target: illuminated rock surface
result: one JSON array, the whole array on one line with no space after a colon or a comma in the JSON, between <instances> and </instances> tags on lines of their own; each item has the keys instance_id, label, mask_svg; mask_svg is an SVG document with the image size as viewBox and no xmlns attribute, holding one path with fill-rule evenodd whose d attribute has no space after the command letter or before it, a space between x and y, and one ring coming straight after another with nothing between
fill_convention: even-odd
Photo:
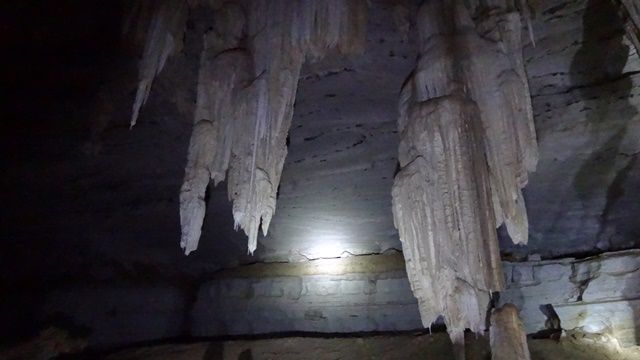
<instances>
[{"instance_id":1,"label":"illuminated rock surface","mask_svg":"<svg viewBox=\"0 0 640 360\"><path fill-rule=\"evenodd\" d=\"M224 180L229 170L228 195L233 202L234 228L242 228L248 237L248 252L252 254L256 250L259 227L265 236L276 208L276 197L287 149L286 145L301 68L305 58L319 59L331 50L347 54L363 49L367 8L365 2L340 0L335 2L319 1L258 1L227 3L215 11L216 15L215 28L206 34L198 82L198 96L185 181L182 189L180 206L182 230L181 246L187 255L197 248L206 209L204 199L209 177L214 180L214 185ZM242 49L241 41L246 42L246 48Z\"/></svg>"},{"instance_id":2,"label":"illuminated rock surface","mask_svg":"<svg viewBox=\"0 0 640 360\"><path fill-rule=\"evenodd\" d=\"M527 82L523 65L520 14L508 5L494 9L490 16L485 13L488 9L481 6L467 8L462 2L428 1L421 6L417 16L418 43L420 51L417 67L402 89L398 125L400 133L399 159L400 169L393 186L393 204L394 222L399 231L412 290L418 299L422 322L426 328L441 315L454 342L463 345L463 333L466 328L480 334L484 329L486 310L492 291L500 291L503 287L498 241L495 229L504 223L514 243L526 243L528 239L528 222L521 188L527 184L528 171L534 170L537 160L537 150Z\"/></svg>"},{"instance_id":3,"label":"illuminated rock surface","mask_svg":"<svg viewBox=\"0 0 640 360\"><path fill-rule=\"evenodd\" d=\"M513 304L506 304L501 307L492 310L490 321L490 340L491 356L492 360L507 360L520 359L527 360L531 359L528 347L526 334L522 323L518 314L518 310Z\"/></svg>"}]
</instances>

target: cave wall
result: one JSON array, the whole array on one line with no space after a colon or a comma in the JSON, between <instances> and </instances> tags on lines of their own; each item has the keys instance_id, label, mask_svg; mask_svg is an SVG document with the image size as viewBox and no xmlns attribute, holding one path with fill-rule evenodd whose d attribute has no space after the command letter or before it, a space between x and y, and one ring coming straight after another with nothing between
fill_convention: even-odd
<instances>
[{"instance_id":1,"label":"cave wall","mask_svg":"<svg viewBox=\"0 0 640 360\"><path fill-rule=\"evenodd\" d=\"M55 291L49 294L42 315L46 320L68 330L73 336L86 337L90 346L97 347L105 347L171 338L175 338L185 335L184 326L188 325L188 306L191 299L189 290L180 286L160 285L155 286L134 284L70 288Z\"/></svg>"},{"instance_id":2,"label":"cave wall","mask_svg":"<svg viewBox=\"0 0 640 360\"><path fill-rule=\"evenodd\" d=\"M90 347L105 347L143 341L190 336L204 337L230 335L294 334L298 332L321 333L353 333L418 330L422 329L417 302L411 291L401 254L342 258L299 263L254 264L223 271L190 287L172 286L109 285L69 288L51 293L46 300L47 305L41 314L43 318L60 319L88 338ZM512 263L504 261L504 273L508 288L499 297L500 303L511 303L517 306L528 334L563 329L610 336L624 346L637 345L640 332L640 251L632 250L582 259L566 259ZM546 309L550 305L555 315Z\"/></svg>"},{"instance_id":3,"label":"cave wall","mask_svg":"<svg viewBox=\"0 0 640 360\"><path fill-rule=\"evenodd\" d=\"M193 334L201 336L221 335L264 334L285 332L339 333L412 330L421 328L420 316L405 273L400 271L382 273L270 277L262 279L230 279L209 281L201 286L193 313Z\"/></svg>"},{"instance_id":4,"label":"cave wall","mask_svg":"<svg viewBox=\"0 0 640 360\"><path fill-rule=\"evenodd\" d=\"M539 14L533 23L537 46L527 46L524 51L531 91L540 153L538 170L532 174L525 195L531 230L529 240L530 252L550 256L634 247L639 246L640 225L633 216L640 211L638 200L640 168L636 160L640 147L640 118L637 110L640 105L640 61L634 48L624 34L621 21L615 13L615 8L609 1L569 1L547 0L539 2Z\"/></svg>"}]
</instances>

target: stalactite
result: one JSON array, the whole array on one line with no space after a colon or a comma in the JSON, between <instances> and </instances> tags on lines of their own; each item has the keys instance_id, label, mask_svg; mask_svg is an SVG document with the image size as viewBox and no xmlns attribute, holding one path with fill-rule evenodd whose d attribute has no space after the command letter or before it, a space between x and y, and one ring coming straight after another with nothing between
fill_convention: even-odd
<instances>
[{"instance_id":1,"label":"stalactite","mask_svg":"<svg viewBox=\"0 0 640 360\"><path fill-rule=\"evenodd\" d=\"M528 347L525 329L519 317L517 308L512 304L504 304L501 308L493 309L491 315L490 338L490 344L492 355L492 360L530 360L530 355Z\"/></svg>"},{"instance_id":2,"label":"stalactite","mask_svg":"<svg viewBox=\"0 0 640 360\"><path fill-rule=\"evenodd\" d=\"M235 134L236 130L251 128L252 114L252 93L250 84L253 79L253 64L249 51L240 46L245 33L245 22L243 9L238 4L228 3L215 11L213 28L204 37L204 47L201 55L194 123L184 181L180 192L181 238L181 246L187 254L197 249L206 208L204 198L210 179L216 184L224 180L228 169L235 137L239 135L248 136L244 133Z\"/></svg>"},{"instance_id":3,"label":"stalactite","mask_svg":"<svg viewBox=\"0 0 640 360\"><path fill-rule=\"evenodd\" d=\"M528 240L528 222L524 200L521 189L528 183L528 173L535 170L538 158L536 137L530 96L522 53L522 29L521 16L514 1L499 0L497 1L482 1L470 7L477 36L469 37L468 45L469 59L465 71L470 79L467 84L470 94L480 109L486 134L486 151L491 177L491 184L493 195L493 205L498 226L504 223L514 243L526 244Z\"/></svg>"},{"instance_id":4,"label":"stalactite","mask_svg":"<svg viewBox=\"0 0 640 360\"><path fill-rule=\"evenodd\" d=\"M216 11L215 23L201 60L195 122L184 185L181 192L182 246L187 254L196 249L204 216L204 198L209 176L216 184L225 179L228 171L228 194L233 203L233 215L236 226L242 228L248 236L248 249L251 254L256 249L259 229L266 234L276 206L277 191L284 162L287 153L286 140L291 122L301 66L306 58L317 59L332 51L348 54L358 52L363 48L366 22L366 5L364 1L340 0L336 1L308 0L284 1L255 0L228 2ZM197 125L202 121L208 121L212 128L205 137L199 134L210 125ZM203 150L214 155L199 155Z\"/></svg>"},{"instance_id":5,"label":"stalactite","mask_svg":"<svg viewBox=\"0 0 640 360\"><path fill-rule=\"evenodd\" d=\"M418 13L417 25L420 56L417 66L401 92L398 126L401 133L399 152L400 170L395 179L393 190L394 221L400 233L409 277L414 293L418 300L423 323L426 327L442 314L459 356L463 359L464 330L468 328L477 333L484 331L484 319L491 292L503 288L500 258L495 228L505 222L514 242L527 243L528 224L521 189L526 185L528 172L534 169L537 161L537 148L528 87L522 57L520 13L498 1L489 6L483 2L469 5L461 1L430 0L424 2Z\"/></svg>"},{"instance_id":6,"label":"stalactite","mask_svg":"<svg viewBox=\"0 0 640 360\"><path fill-rule=\"evenodd\" d=\"M465 328L480 334L484 328L484 318L492 290L498 290L503 287L491 199L490 180L485 158L482 125L478 108L465 92L465 76L462 70L468 60L462 49L466 42L465 37L457 35L457 29L466 22L460 5L442 0L425 2L417 15L421 57L413 76L404 86L401 98L399 126L401 137L399 156L401 170L396 177L393 189L393 206L394 220L402 241L407 270L414 294L418 300L423 326L428 326L442 314L456 347L463 347Z\"/></svg>"},{"instance_id":7,"label":"stalactite","mask_svg":"<svg viewBox=\"0 0 640 360\"><path fill-rule=\"evenodd\" d=\"M138 85L132 111L131 127L135 126L141 108L148 98L154 79L162 70L169 56L180 51L188 10L187 2L183 0L161 0L154 8L146 31L144 52L138 66ZM137 1L140 6L132 6L132 14L142 12L150 6L143 1ZM125 23L126 28L131 26Z\"/></svg>"},{"instance_id":8,"label":"stalactite","mask_svg":"<svg viewBox=\"0 0 640 360\"><path fill-rule=\"evenodd\" d=\"M636 50L636 52L640 54L640 3L636 0L613 0L616 4L618 8L618 11L624 23L626 33L629 39L633 44Z\"/></svg>"}]
</instances>

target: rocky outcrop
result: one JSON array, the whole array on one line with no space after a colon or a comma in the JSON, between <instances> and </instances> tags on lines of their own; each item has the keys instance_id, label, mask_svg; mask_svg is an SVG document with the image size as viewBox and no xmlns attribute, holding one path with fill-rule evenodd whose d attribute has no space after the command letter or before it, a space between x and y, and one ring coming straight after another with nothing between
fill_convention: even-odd
<instances>
[{"instance_id":1,"label":"rocky outcrop","mask_svg":"<svg viewBox=\"0 0 640 360\"><path fill-rule=\"evenodd\" d=\"M527 333L535 333L540 331L565 329L566 330L579 329L585 332L609 335L625 346L637 345L637 335L640 331L638 319L640 312L640 251L635 251L607 254L581 260L568 259L551 261L520 263L504 263L507 287L500 297L500 302L513 303L520 311Z\"/></svg>"}]
</instances>

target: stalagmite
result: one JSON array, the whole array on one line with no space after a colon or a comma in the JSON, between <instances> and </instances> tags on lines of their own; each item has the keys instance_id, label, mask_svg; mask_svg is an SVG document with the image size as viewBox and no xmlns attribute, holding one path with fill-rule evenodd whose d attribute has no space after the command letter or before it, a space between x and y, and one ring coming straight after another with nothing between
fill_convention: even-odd
<instances>
[{"instance_id":1,"label":"stalagmite","mask_svg":"<svg viewBox=\"0 0 640 360\"><path fill-rule=\"evenodd\" d=\"M276 206L277 191L284 162L287 153L286 140L291 122L300 70L306 58L317 59L332 51L348 54L358 52L363 48L366 22L366 5L364 1L340 0L336 1L308 0L284 1L255 0L227 2L215 11L214 27L208 35L200 66L194 132L192 136L184 183L181 192L181 216L182 232L181 245L187 254L197 248L205 211L204 197L209 177L217 184L228 176L228 194L233 203L233 215L236 226L242 228L248 237L248 250L251 254L256 249L259 228L266 234ZM199 125L204 120L210 125Z\"/></svg>"},{"instance_id":2,"label":"stalagmite","mask_svg":"<svg viewBox=\"0 0 640 360\"><path fill-rule=\"evenodd\" d=\"M492 355L492 360L530 360L530 356L524 327L519 317L517 308L512 304L504 304L501 308L493 309L491 315L490 338L490 344Z\"/></svg>"},{"instance_id":3,"label":"stalagmite","mask_svg":"<svg viewBox=\"0 0 640 360\"><path fill-rule=\"evenodd\" d=\"M400 172L396 176L393 189L393 208L395 224L399 231L411 286L417 299L424 326L429 326L441 314L456 347L458 358L464 358L464 329L478 333L484 330L486 311L492 291L499 291L504 286L495 227L505 223L515 243L527 243L528 225L521 189L527 184L527 173L535 168L537 160L537 148L528 87L521 53L520 16L515 7L500 1L489 6L483 2L428 0L419 9L417 22L420 57L416 68L402 89L398 125L401 136L399 151Z\"/></svg>"},{"instance_id":4,"label":"stalagmite","mask_svg":"<svg viewBox=\"0 0 640 360\"><path fill-rule=\"evenodd\" d=\"M620 15L624 23L625 30L629 39L633 44L639 54L640 52L640 3L636 0L612 0L616 3Z\"/></svg>"},{"instance_id":5,"label":"stalagmite","mask_svg":"<svg viewBox=\"0 0 640 360\"><path fill-rule=\"evenodd\" d=\"M162 70L169 56L180 51L188 10L187 2L183 0L161 0L153 9L146 34L144 51L138 66L138 85L132 111L131 127L135 126L141 108L148 98L154 79ZM140 6L133 6L132 14L145 11L150 6L143 1L136 1ZM131 26L125 23L126 27Z\"/></svg>"}]
</instances>

